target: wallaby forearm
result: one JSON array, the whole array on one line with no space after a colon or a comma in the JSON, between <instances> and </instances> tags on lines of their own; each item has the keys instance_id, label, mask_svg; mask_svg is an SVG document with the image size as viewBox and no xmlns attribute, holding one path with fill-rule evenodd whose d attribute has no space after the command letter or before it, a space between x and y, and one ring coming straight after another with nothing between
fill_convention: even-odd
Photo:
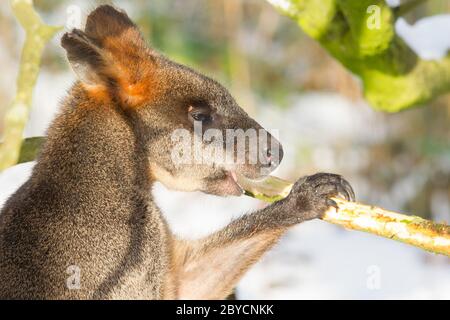
<instances>
[{"instance_id":1,"label":"wallaby forearm","mask_svg":"<svg viewBox=\"0 0 450 320\"><path fill-rule=\"evenodd\" d=\"M256 212L242 216L222 229L209 236L202 239L191 241L177 241L174 258L180 263L177 269L179 282L178 293L178 299L222 299L227 297L245 272L268 250L273 246L287 229L287 227L276 225L272 220L280 209L279 205L275 204Z\"/></svg>"}]
</instances>

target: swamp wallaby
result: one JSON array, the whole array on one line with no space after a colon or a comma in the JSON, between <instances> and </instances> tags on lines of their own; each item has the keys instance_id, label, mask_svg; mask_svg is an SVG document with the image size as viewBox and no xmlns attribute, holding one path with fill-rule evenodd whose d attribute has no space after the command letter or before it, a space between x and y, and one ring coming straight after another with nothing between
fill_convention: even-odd
<instances>
[{"instance_id":1,"label":"swamp wallaby","mask_svg":"<svg viewBox=\"0 0 450 320\"><path fill-rule=\"evenodd\" d=\"M270 148L259 148L258 153L265 161L228 165L218 162L176 164L171 153L176 143L172 137L174 130L183 129L193 137L195 123L202 123L202 132L210 127L224 132L228 129L257 130L258 134L266 133L257 122L248 116L221 85L205 76L169 60L147 45L136 26L124 12L108 5L102 5L89 14L84 30L75 29L63 35L61 43L78 78L63 102L61 111L48 130L48 139L41 151L31 176L6 203L0 215L0 298L7 299L221 299L227 296L247 269L259 259L280 237L288 228L304 221L320 217L333 202L328 198L339 193L349 199L353 199L353 190L341 176L330 174L318 174L298 180L288 197L259 211L242 216L221 230L203 239L191 241L179 239L171 233L151 194L152 185L158 180L172 190L199 191L220 196L241 195L242 191L236 181L236 173L253 179L260 178L277 167L282 157L281 145L269 134ZM200 148L206 148L208 142L203 142ZM250 151L247 143L244 154Z\"/></svg>"}]
</instances>

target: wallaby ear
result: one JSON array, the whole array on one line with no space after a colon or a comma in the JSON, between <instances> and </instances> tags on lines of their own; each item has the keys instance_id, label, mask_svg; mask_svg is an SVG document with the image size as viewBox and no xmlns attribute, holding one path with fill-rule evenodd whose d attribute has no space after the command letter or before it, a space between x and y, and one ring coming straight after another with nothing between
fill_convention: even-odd
<instances>
[{"instance_id":1,"label":"wallaby ear","mask_svg":"<svg viewBox=\"0 0 450 320\"><path fill-rule=\"evenodd\" d=\"M155 57L157 53L147 47L143 38L135 24L129 18L126 13L108 5L102 5L89 14L84 31L75 29L63 36L61 43L66 50L68 59L77 76L87 86L93 88L103 88L107 90L115 90L114 95L119 97L124 103L137 104L148 98L146 94L151 91L149 87L154 83L153 77L155 65Z\"/></svg>"},{"instance_id":2,"label":"wallaby ear","mask_svg":"<svg viewBox=\"0 0 450 320\"><path fill-rule=\"evenodd\" d=\"M137 27L123 10L117 9L109 5L101 5L92 12L89 15L86 22L85 31L88 36L101 42L106 45L113 40L119 43L130 45L145 46L144 40Z\"/></svg>"},{"instance_id":3,"label":"wallaby ear","mask_svg":"<svg viewBox=\"0 0 450 320\"><path fill-rule=\"evenodd\" d=\"M108 61L106 55L94 40L88 38L88 36L82 31L74 28L71 32L64 34L61 40L62 47L66 50L68 59L74 71L77 75L80 81L87 85L93 86L105 84L105 80L102 75L102 71L106 66Z\"/></svg>"}]
</instances>

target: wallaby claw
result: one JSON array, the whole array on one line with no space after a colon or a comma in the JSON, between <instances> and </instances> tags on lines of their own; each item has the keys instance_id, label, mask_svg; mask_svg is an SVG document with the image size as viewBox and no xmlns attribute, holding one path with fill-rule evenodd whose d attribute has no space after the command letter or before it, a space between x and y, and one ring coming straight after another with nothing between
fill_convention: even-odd
<instances>
[{"instance_id":1,"label":"wallaby claw","mask_svg":"<svg viewBox=\"0 0 450 320\"><path fill-rule=\"evenodd\" d=\"M327 199L327 204L331 207L333 207L337 210L338 209L338 205L335 201L331 199Z\"/></svg>"}]
</instances>

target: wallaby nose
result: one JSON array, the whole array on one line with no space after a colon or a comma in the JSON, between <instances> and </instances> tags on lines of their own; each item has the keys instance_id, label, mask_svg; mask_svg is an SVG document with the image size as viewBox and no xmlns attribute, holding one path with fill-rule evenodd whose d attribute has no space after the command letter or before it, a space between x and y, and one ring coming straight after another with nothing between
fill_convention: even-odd
<instances>
[{"instance_id":1,"label":"wallaby nose","mask_svg":"<svg viewBox=\"0 0 450 320\"><path fill-rule=\"evenodd\" d=\"M274 169L279 165L284 155L283 149L281 145L278 141L272 141L271 146L266 148L265 147L264 154L265 152L266 163L267 167Z\"/></svg>"}]
</instances>

